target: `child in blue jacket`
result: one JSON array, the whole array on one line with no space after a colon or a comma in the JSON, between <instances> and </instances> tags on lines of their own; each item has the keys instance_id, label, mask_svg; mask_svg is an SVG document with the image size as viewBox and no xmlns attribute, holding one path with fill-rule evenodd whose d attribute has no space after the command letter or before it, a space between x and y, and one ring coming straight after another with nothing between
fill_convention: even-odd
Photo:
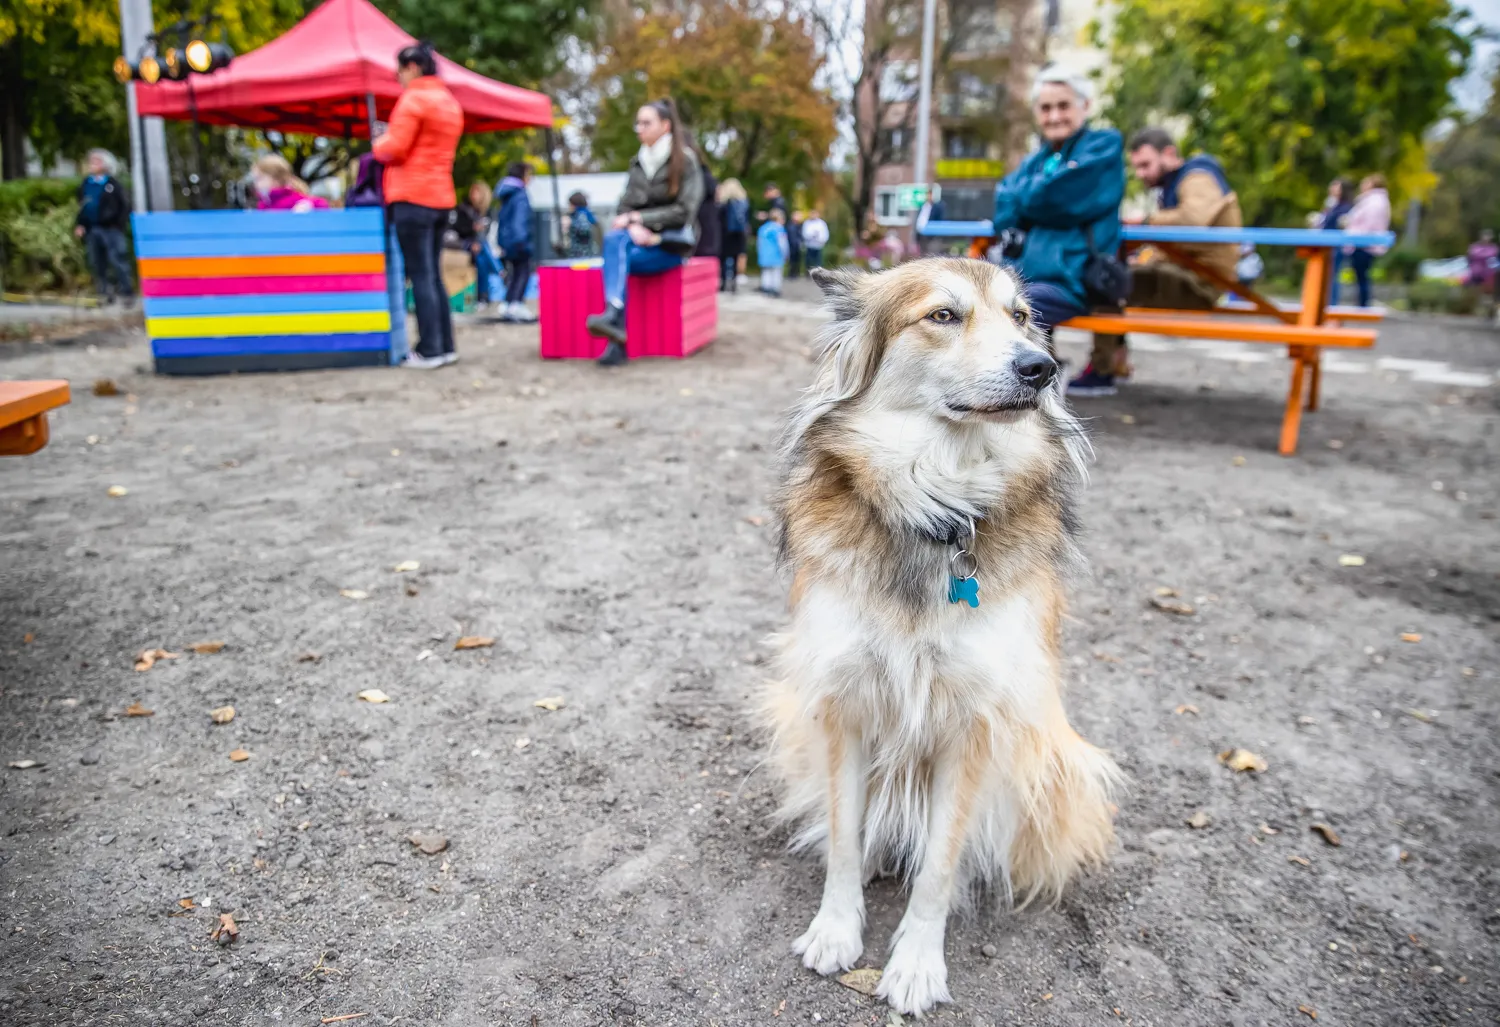
<instances>
[{"instance_id":1,"label":"child in blue jacket","mask_svg":"<svg viewBox=\"0 0 1500 1027\"><path fill-rule=\"evenodd\" d=\"M771 209L766 220L758 230L756 242L757 258L761 279L759 291L768 295L779 297L781 293L783 270L789 254L789 244L786 230L784 226L785 215L779 208Z\"/></svg>"}]
</instances>

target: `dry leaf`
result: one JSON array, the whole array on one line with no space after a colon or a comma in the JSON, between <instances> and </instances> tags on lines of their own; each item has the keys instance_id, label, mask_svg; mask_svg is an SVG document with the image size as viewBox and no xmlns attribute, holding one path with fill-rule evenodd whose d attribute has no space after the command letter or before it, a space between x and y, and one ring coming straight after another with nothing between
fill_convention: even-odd
<instances>
[{"instance_id":1,"label":"dry leaf","mask_svg":"<svg viewBox=\"0 0 1500 1027\"><path fill-rule=\"evenodd\" d=\"M228 758L234 762L243 762L249 759L251 754L248 751L241 748L237 748L229 753Z\"/></svg>"},{"instance_id":2,"label":"dry leaf","mask_svg":"<svg viewBox=\"0 0 1500 1027\"><path fill-rule=\"evenodd\" d=\"M408 560L397 564L392 568L392 572L399 573L413 572L420 569L420 561Z\"/></svg>"},{"instance_id":3,"label":"dry leaf","mask_svg":"<svg viewBox=\"0 0 1500 1027\"><path fill-rule=\"evenodd\" d=\"M306 663L312 663L320 661L321 655L317 652L308 651L301 654L297 657L297 662Z\"/></svg>"},{"instance_id":4,"label":"dry leaf","mask_svg":"<svg viewBox=\"0 0 1500 1027\"><path fill-rule=\"evenodd\" d=\"M780 1017L784 1012L788 1002L788 999L782 999L773 1012L773 1017ZM688 392L691 390L684 390L684 392Z\"/></svg>"},{"instance_id":5,"label":"dry leaf","mask_svg":"<svg viewBox=\"0 0 1500 1027\"><path fill-rule=\"evenodd\" d=\"M1413 708L1407 710L1408 714L1414 718L1425 723L1433 723L1435 719L1435 714L1422 710Z\"/></svg>"},{"instance_id":6,"label":"dry leaf","mask_svg":"<svg viewBox=\"0 0 1500 1027\"><path fill-rule=\"evenodd\" d=\"M1050 1001L1054 998L1053 993L1049 992L1043 994L1042 999L1044 1001Z\"/></svg>"},{"instance_id":7,"label":"dry leaf","mask_svg":"<svg viewBox=\"0 0 1500 1027\"><path fill-rule=\"evenodd\" d=\"M113 380L106 378L100 378L95 381L93 385L93 395L101 397L112 397L120 394L120 390Z\"/></svg>"},{"instance_id":8,"label":"dry leaf","mask_svg":"<svg viewBox=\"0 0 1500 1027\"><path fill-rule=\"evenodd\" d=\"M366 702L377 704L386 703L391 701L389 696L380 689L368 689L357 693L357 698Z\"/></svg>"},{"instance_id":9,"label":"dry leaf","mask_svg":"<svg viewBox=\"0 0 1500 1027\"><path fill-rule=\"evenodd\" d=\"M190 644L186 648L193 652L200 654L214 654L222 651L225 647L226 643L221 640L207 640Z\"/></svg>"},{"instance_id":10,"label":"dry leaf","mask_svg":"<svg viewBox=\"0 0 1500 1027\"><path fill-rule=\"evenodd\" d=\"M1288 861L1306 867L1310 867L1312 861L1302 856L1298 855L1288 856Z\"/></svg>"},{"instance_id":11,"label":"dry leaf","mask_svg":"<svg viewBox=\"0 0 1500 1027\"><path fill-rule=\"evenodd\" d=\"M496 640L492 637L476 636L465 636L458 639L454 646L454 650L464 650L491 647Z\"/></svg>"},{"instance_id":12,"label":"dry leaf","mask_svg":"<svg viewBox=\"0 0 1500 1027\"><path fill-rule=\"evenodd\" d=\"M744 518L745 521L753 526L758 527L762 526L765 522L765 518L758 515L749 515Z\"/></svg>"},{"instance_id":13,"label":"dry leaf","mask_svg":"<svg viewBox=\"0 0 1500 1027\"><path fill-rule=\"evenodd\" d=\"M227 705L222 707L216 708L210 711L210 717L213 723L218 724L226 724L232 721L236 714L235 708L231 705Z\"/></svg>"},{"instance_id":14,"label":"dry leaf","mask_svg":"<svg viewBox=\"0 0 1500 1027\"><path fill-rule=\"evenodd\" d=\"M838 982L850 989L869 996L874 996L883 973L880 968L859 968L848 972L838 977Z\"/></svg>"},{"instance_id":15,"label":"dry leaf","mask_svg":"<svg viewBox=\"0 0 1500 1027\"><path fill-rule=\"evenodd\" d=\"M531 745L531 740L527 737L519 737L514 743L516 750L523 750Z\"/></svg>"},{"instance_id":16,"label":"dry leaf","mask_svg":"<svg viewBox=\"0 0 1500 1027\"><path fill-rule=\"evenodd\" d=\"M158 660L169 660L179 658L181 654L173 653L163 649L157 648L143 650L137 657L134 669L139 672L150 670Z\"/></svg>"},{"instance_id":17,"label":"dry leaf","mask_svg":"<svg viewBox=\"0 0 1500 1027\"><path fill-rule=\"evenodd\" d=\"M126 707L123 712L125 717L147 717L154 716L154 711L145 707L141 703L137 701Z\"/></svg>"},{"instance_id":18,"label":"dry leaf","mask_svg":"<svg viewBox=\"0 0 1500 1027\"><path fill-rule=\"evenodd\" d=\"M1174 714L1179 715L1187 714L1200 715L1200 710L1196 705L1190 704L1180 704L1174 710Z\"/></svg>"},{"instance_id":19,"label":"dry leaf","mask_svg":"<svg viewBox=\"0 0 1500 1027\"><path fill-rule=\"evenodd\" d=\"M35 639L34 633L28 632L23 635L23 644L31 644Z\"/></svg>"},{"instance_id":20,"label":"dry leaf","mask_svg":"<svg viewBox=\"0 0 1500 1027\"><path fill-rule=\"evenodd\" d=\"M409 597L416 597L419 593L419 589L413 585L407 585L405 589L405 594Z\"/></svg>"},{"instance_id":21,"label":"dry leaf","mask_svg":"<svg viewBox=\"0 0 1500 1027\"><path fill-rule=\"evenodd\" d=\"M353 600L363 600L369 598L369 593L365 591L357 589L340 589L340 596Z\"/></svg>"},{"instance_id":22,"label":"dry leaf","mask_svg":"<svg viewBox=\"0 0 1500 1027\"><path fill-rule=\"evenodd\" d=\"M561 696L541 698L533 702L533 706L550 711L556 711L562 708L565 704L565 699Z\"/></svg>"},{"instance_id":23,"label":"dry leaf","mask_svg":"<svg viewBox=\"0 0 1500 1027\"><path fill-rule=\"evenodd\" d=\"M327 1017L320 1018L320 1024L327 1024L356 1019L369 1015L369 1012L359 1012L355 1013L343 1014Z\"/></svg>"},{"instance_id":24,"label":"dry leaf","mask_svg":"<svg viewBox=\"0 0 1500 1027\"><path fill-rule=\"evenodd\" d=\"M1409 632L1405 632L1400 635L1400 641L1411 643L1421 643L1423 636L1419 633Z\"/></svg>"},{"instance_id":25,"label":"dry leaf","mask_svg":"<svg viewBox=\"0 0 1500 1027\"><path fill-rule=\"evenodd\" d=\"M1159 610L1180 616L1192 616L1196 612L1194 607L1186 602L1160 597L1152 597L1150 601L1152 606Z\"/></svg>"},{"instance_id":26,"label":"dry leaf","mask_svg":"<svg viewBox=\"0 0 1500 1027\"><path fill-rule=\"evenodd\" d=\"M1303 1013L1313 1020L1318 1020L1318 1014L1316 1010L1304 1004L1299 1004L1296 1011Z\"/></svg>"},{"instance_id":27,"label":"dry leaf","mask_svg":"<svg viewBox=\"0 0 1500 1027\"><path fill-rule=\"evenodd\" d=\"M1339 556L1338 561L1339 565L1343 567L1360 567L1364 566L1366 562L1365 557L1355 554L1344 554Z\"/></svg>"},{"instance_id":28,"label":"dry leaf","mask_svg":"<svg viewBox=\"0 0 1500 1027\"><path fill-rule=\"evenodd\" d=\"M1188 818L1185 822L1187 825L1195 829L1201 829L1205 828L1211 824L1212 820L1211 816L1205 811L1200 810Z\"/></svg>"},{"instance_id":29,"label":"dry leaf","mask_svg":"<svg viewBox=\"0 0 1500 1027\"><path fill-rule=\"evenodd\" d=\"M1324 823L1314 823L1310 825L1310 830L1321 835L1330 846L1337 847L1341 846L1341 838L1332 827Z\"/></svg>"},{"instance_id":30,"label":"dry leaf","mask_svg":"<svg viewBox=\"0 0 1500 1027\"><path fill-rule=\"evenodd\" d=\"M1269 768L1265 759L1256 753L1240 748L1225 750L1218 755L1219 761L1231 769L1240 772L1252 771L1257 772L1264 772Z\"/></svg>"},{"instance_id":31,"label":"dry leaf","mask_svg":"<svg viewBox=\"0 0 1500 1027\"><path fill-rule=\"evenodd\" d=\"M1237 455L1231 459L1232 466L1241 467L1246 465L1246 457Z\"/></svg>"},{"instance_id":32,"label":"dry leaf","mask_svg":"<svg viewBox=\"0 0 1500 1027\"><path fill-rule=\"evenodd\" d=\"M1280 833L1279 829L1274 828L1264 823L1262 823L1258 829L1263 833L1271 837Z\"/></svg>"},{"instance_id":33,"label":"dry leaf","mask_svg":"<svg viewBox=\"0 0 1500 1027\"><path fill-rule=\"evenodd\" d=\"M15 769L31 769L43 765L40 761L29 759L23 759L8 763L9 767Z\"/></svg>"},{"instance_id":34,"label":"dry leaf","mask_svg":"<svg viewBox=\"0 0 1500 1027\"><path fill-rule=\"evenodd\" d=\"M120 498L128 495L130 491L126 487L118 485L108 487L107 495L112 498Z\"/></svg>"},{"instance_id":35,"label":"dry leaf","mask_svg":"<svg viewBox=\"0 0 1500 1027\"><path fill-rule=\"evenodd\" d=\"M1155 596L1166 598L1179 597L1181 593L1178 589L1166 586L1160 586L1155 589Z\"/></svg>"},{"instance_id":36,"label":"dry leaf","mask_svg":"<svg viewBox=\"0 0 1500 1027\"><path fill-rule=\"evenodd\" d=\"M1134 415L1128 414L1122 414L1119 419L1122 424L1129 425L1134 425L1136 422Z\"/></svg>"},{"instance_id":37,"label":"dry leaf","mask_svg":"<svg viewBox=\"0 0 1500 1027\"><path fill-rule=\"evenodd\" d=\"M423 853L430 855L436 855L448 849L448 841L445 836L438 834L425 834L417 833L409 836L409 842Z\"/></svg>"},{"instance_id":38,"label":"dry leaf","mask_svg":"<svg viewBox=\"0 0 1500 1027\"><path fill-rule=\"evenodd\" d=\"M192 909L196 908L192 897L184 897L177 902L180 908L187 909Z\"/></svg>"},{"instance_id":39,"label":"dry leaf","mask_svg":"<svg viewBox=\"0 0 1500 1027\"><path fill-rule=\"evenodd\" d=\"M230 913L220 913L218 919L218 924L211 933L211 939L227 945L238 939L239 929Z\"/></svg>"}]
</instances>

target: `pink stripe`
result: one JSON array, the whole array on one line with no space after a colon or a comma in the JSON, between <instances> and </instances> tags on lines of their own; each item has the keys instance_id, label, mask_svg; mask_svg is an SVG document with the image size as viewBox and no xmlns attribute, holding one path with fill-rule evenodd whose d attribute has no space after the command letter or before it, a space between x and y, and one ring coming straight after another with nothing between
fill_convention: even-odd
<instances>
[{"instance_id":1,"label":"pink stripe","mask_svg":"<svg viewBox=\"0 0 1500 1027\"><path fill-rule=\"evenodd\" d=\"M387 287L386 275L376 273L284 276L255 276L210 278L144 279L140 282L142 295L150 297L224 296L231 295L270 295L294 293L349 292L382 291Z\"/></svg>"}]
</instances>

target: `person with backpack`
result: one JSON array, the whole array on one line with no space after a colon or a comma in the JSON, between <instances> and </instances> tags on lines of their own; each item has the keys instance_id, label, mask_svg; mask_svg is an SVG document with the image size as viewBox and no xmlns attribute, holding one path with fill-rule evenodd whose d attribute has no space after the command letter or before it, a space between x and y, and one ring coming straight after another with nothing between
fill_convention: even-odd
<instances>
[{"instance_id":1,"label":"person with backpack","mask_svg":"<svg viewBox=\"0 0 1500 1027\"><path fill-rule=\"evenodd\" d=\"M509 167L506 178L502 180L495 193L498 206L495 216L497 224L497 243L500 248L506 271L505 306L500 320L516 323L534 323L538 318L523 304L531 272L533 252L533 214L526 187L532 172L530 166L523 162L516 162Z\"/></svg>"},{"instance_id":2,"label":"person with backpack","mask_svg":"<svg viewBox=\"0 0 1500 1027\"><path fill-rule=\"evenodd\" d=\"M128 263L129 244L126 235L129 213L129 198L115 176L115 159L107 150L95 149L88 154L88 174L80 184L77 193L79 208L75 220L74 235L84 241L97 292L104 305L114 303L115 296L110 287L111 278L126 306L133 304L134 294Z\"/></svg>"},{"instance_id":3,"label":"person with backpack","mask_svg":"<svg viewBox=\"0 0 1500 1027\"><path fill-rule=\"evenodd\" d=\"M584 192L577 191L568 198L570 212L568 216L568 256L574 259L595 257L597 251L595 237L598 221L597 216L588 208L589 198Z\"/></svg>"},{"instance_id":4,"label":"person with backpack","mask_svg":"<svg viewBox=\"0 0 1500 1027\"><path fill-rule=\"evenodd\" d=\"M719 185L717 192L722 231L720 251L721 263L721 292L737 292L737 280L747 248L750 216L750 205L747 192L737 178L729 178Z\"/></svg>"}]
</instances>

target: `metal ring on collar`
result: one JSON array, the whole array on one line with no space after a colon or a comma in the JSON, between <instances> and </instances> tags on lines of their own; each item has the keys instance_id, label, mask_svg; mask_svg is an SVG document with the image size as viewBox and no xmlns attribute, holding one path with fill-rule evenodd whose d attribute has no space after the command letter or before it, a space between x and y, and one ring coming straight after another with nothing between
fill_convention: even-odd
<instances>
[{"instance_id":1,"label":"metal ring on collar","mask_svg":"<svg viewBox=\"0 0 1500 1027\"><path fill-rule=\"evenodd\" d=\"M977 559L974 554L965 549L959 549L953 553L950 559L950 572L952 576L960 580L967 580L975 576L977 572Z\"/></svg>"}]
</instances>

